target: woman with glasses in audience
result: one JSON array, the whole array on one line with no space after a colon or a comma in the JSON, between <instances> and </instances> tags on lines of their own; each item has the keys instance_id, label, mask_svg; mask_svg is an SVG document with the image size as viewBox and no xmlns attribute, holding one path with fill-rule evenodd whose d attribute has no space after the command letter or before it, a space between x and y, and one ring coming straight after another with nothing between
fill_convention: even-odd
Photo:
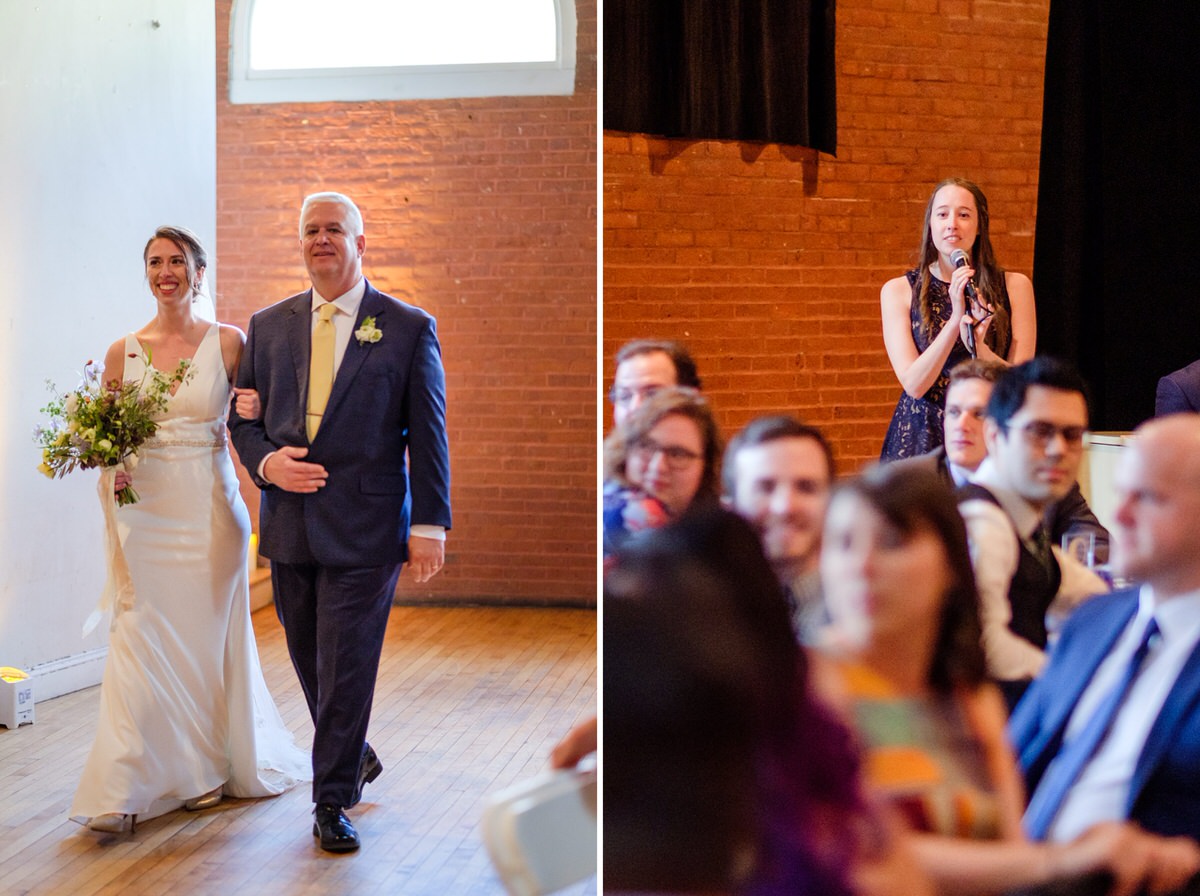
<instances>
[{"instance_id":1,"label":"woman with glasses in audience","mask_svg":"<svg viewBox=\"0 0 1200 896\"><path fill-rule=\"evenodd\" d=\"M672 387L659 390L635 409L607 438L604 445L604 470L605 482L603 498L604 554L608 556L633 533L664 524L697 503L715 503L717 499L718 467L721 449L717 426L709 404L697 390L685 387Z\"/></svg>"},{"instance_id":2,"label":"woman with glasses in audience","mask_svg":"<svg viewBox=\"0 0 1200 896\"><path fill-rule=\"evenodd\" d=\"M1072 881L1076 888L1059 888L1056 894L1111 892L1165 892L1179 888L1200 866L1200 848L1185 838L1159 838L1127 824L1102 823L1068 843L1035 843L1026 839L1020 827L1025 798L1016 763L1005 737L1006 711L999 690L987 680L977 596L964 525L951 492L935 472L883 465L839 486L829 506L822 543L821 576L830 616L822 678L833 701L844 705L864 745L867 783L893 806L912 828L918 859L942 892L985 895ZM1079 889L1093 872L1112 876L1097 889Z\"/></svg>"},{"instance_id":3,"label":"woman with glasses in audience","mask_svg":"<svg viewBox=\"0 0 1200 896\"><path fill-rule=\"evenodd\" d=\"M1026 275L999 268L991 243L987 199L978 185L960 178L948 178L937 185L928 201L923 222L917 267L885 283L880 293L884 341L889 360L903 389L880 453L884 461L925 454L943 443L943 412L949 369L971 356L1013 365L1035 356L1036 320L1033 286Z\"/></svg>"}]
</instances>

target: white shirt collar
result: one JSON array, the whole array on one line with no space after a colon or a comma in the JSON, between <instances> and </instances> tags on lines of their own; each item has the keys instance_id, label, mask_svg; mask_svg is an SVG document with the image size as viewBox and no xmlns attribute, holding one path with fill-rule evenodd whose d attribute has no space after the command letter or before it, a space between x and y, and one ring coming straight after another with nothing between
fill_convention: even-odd
<instances>
[{"instance_id":1,"label":"white shirt collar","mask_svg":"<svg viewBox=\"0 0 1200 896\"><path fill-rule=\"evenodd\" d=\"M971 481L972 471L966 468L953 463L947 457L946 462L947 468L955 485L960 487Z\"/></svg>"},{"instance_id":2,"label":"white shirt collar","mask_svg":"<svg viewBox=\"0 0 1200 896\"><path fill-rule=\"evenodd\" d=\"M1138 616L1148 617L1153 614L1166 641L1173 641L1180 639L1195 641L1200 640L1200 589L1160 600L1154 593L1152 586L1144 583L1139 592L1139 603Z\"/></svg>"},{"instance_id":3,"label":"white shirt collar","mask_svg":"<svg viewBox=\"0 0 1200 896\"><path fill-rule=\"evenodd\" d=\"M970 479L974 483L984 486L995 496L1001 507L1013 522L1014 527L1023 538L1028 538L1042 522L1042 514L1035 507L1017 493L1009 489L1002 482L990 456L985 458Z\"/></svg>"},{"instance_id":4,"label":"white shirt collar","mask_svg":"<svg viewBox=\"0 0 1200 896\"><path fill-rule=\"evenodd\" d=\"M321 295L314 286L312 290L312 301L311 310L315 312L322 304L331 303L337 306L340 311L350 316L353 320L356 316L363 297L365 294L366 282L364 277L360 277L355 285L341 295L331 300Z\"/></svg>"}]
</instances>

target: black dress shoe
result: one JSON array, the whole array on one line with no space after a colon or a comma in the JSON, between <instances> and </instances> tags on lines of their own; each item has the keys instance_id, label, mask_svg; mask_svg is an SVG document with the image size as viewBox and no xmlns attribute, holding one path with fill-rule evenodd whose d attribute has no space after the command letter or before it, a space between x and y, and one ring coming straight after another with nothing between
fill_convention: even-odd
<instances>
[{"instance_id":1,"label":"black dress shoe","mask_svg":"<svg viewBox=\"0 0 1200 896\"><path fill-rule=\"evenodd\" d=\"M316 805L314 810L313 835L319 838L321 848L326 851L338 853L354 851L360 848L360 841L355 829L340 807L334 804L322 803Z\"/></svg>"},{"instance_id":2,"label":"black dress shoe","mask_svg":"<svg viewBox=\"0 0 1200 896\"><path fill-rule=\"evenodd\" d=\"M377 779L383 770L383 766L373 748L366 744L361 762L357 784L352 799L348 804L347 808L356 806L360 801L364 784L372 782Z\"/></svg>"}]
</instances>

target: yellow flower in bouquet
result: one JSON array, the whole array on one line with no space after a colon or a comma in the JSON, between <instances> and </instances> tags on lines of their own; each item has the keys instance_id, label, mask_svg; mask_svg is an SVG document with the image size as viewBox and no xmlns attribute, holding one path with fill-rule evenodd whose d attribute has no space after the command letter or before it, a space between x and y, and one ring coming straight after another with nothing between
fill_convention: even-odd
<instances>
[{"instance_id":1,"label":"yellow flower in bouquet","mask_svg":"<svg viewBox=\"0 0 1200 896\"><path fill-rule=\"evenodd\" d=\"M173 389L191 377L190 360L182 360L173 373L167 375L151 368L149 354L143 356L146 372L139 381L102 381L103 366L90 361L85 366L81 383L75 390L62 394L48 380L47 385L55 397L40 411L50 419L35 428L34 437L42 452L42 460L37 469L49 478L60 478L76 469L115 466L136 459L137 450L156 432L158 425L153 416L165 411ZM119 506L134 503L139 498L132 486L127 486L116 495Z\"/></svg>"}]
</instances>

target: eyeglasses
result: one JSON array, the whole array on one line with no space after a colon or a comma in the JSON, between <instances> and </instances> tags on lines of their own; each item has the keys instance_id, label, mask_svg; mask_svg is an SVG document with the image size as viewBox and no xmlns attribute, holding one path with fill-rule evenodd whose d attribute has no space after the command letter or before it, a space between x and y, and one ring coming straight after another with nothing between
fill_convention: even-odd
<instances>
[{"instance_id":1,"label":"eyeglasses","mask_svg":"<svg viewBox=\"0 0 1200 896\"><path fill-rule=\"evenodd\" d=\"M1058 426L1050 422L1034 420L1018 428L1028 444L1042 448L1046 448L1056 435L1061 435L1068 448L1079 448L1082 444L1083 437L1086 432L1086 427L1076 426Z\"/></svg>"},{"instance_id":2,"label":"eyeglasses","mask_svg":"<svg viewBox=\"0 0 1200 896\"><path fill-rule=\"evenodd\" d=\"M657 385L634 388L623 387L619 388L614 385L609 392L609 400L614 404L620 406L628 405L636 399L646 400L662 390L662 386Z\"/></svg>"},{"instance_id":3,"label":"eyeglasses","mask_svg":"<svg viewBox=\"0 0 1200 896\"><path fill-rule=\"evenodd\" d=\"M677 471L685 469L701 458L700 454L680 446L674 445L663 445L647 437L638 440L632 446L632 452L637 455L643 463L648 463L657 454L661 453L668 468Z\"/></svg>"}]
</instances>

